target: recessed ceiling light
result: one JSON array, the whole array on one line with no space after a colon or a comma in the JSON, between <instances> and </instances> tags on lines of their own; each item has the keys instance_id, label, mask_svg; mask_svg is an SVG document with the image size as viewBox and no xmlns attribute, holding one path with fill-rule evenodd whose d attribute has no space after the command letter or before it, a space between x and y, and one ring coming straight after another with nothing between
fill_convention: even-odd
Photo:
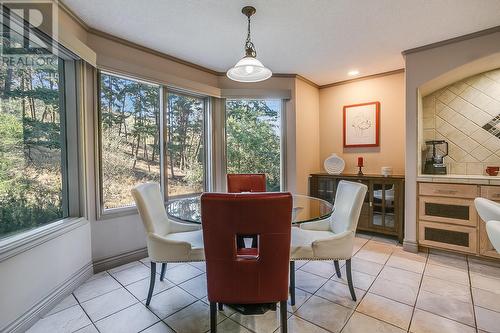
<instances>
[{"instance_id":1,"label":"recessed ceiling light","mask_svg":"<svg viewBox=\"0 0 500 333\"><path fill-rule=\"evenodd\" d=\"M348 72L348 75L351 76L355 76L359 74L359 71L357 70L352 70Z\"/></svg>"}]
</instances>

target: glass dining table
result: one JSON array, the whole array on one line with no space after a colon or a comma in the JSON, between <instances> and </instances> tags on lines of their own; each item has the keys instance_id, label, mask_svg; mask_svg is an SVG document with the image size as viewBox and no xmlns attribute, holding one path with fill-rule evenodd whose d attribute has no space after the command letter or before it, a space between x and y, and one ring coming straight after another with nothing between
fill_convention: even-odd
<instances>
[{"instance_id":1,"label":"glass dining table","mask_svg":"<svg viewBox=\"0 0 500 333\"><path fill-rule=\"evenodd\" d=\"M293 200L292 220L291 225L320 220L329 217L333 211L333 205L327 201L313 197L302 195L292 194ZM173 199L167 202L167 212L169 216L179 221L184 222L201 224L201 194L199 195ZM276 310L276 304L272 303L268 304L231 304L230 306L235 310L243 314L248 315L262 314L270 310Z\"/></svg>"},{"instance_id":2,"label":"glass dining table","mask_svg":"<svg viewBox=\"0 0 500 333\"><path fill-rule=\"evenodd\" d=\"M329 217L333 211L333 205L327 201L317 198L304 195L293 194L292 224L297 224L320 220ZM195 223L201 224L201 195L196 195L177 199L173 199L167 202L167 212L169 216L182 222Z\"/></svg>"}]
</instances>

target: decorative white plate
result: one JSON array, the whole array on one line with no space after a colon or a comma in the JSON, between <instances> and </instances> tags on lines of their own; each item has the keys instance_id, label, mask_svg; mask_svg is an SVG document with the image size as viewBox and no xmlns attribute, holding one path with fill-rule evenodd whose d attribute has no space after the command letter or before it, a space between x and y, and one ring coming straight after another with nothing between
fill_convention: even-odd
<instances>
[{"instance_id":1,"label":"decorative white plate","mask_svg":"<svg viewBox=\"0 0 500 333\"><path fill-rule=\"evenodd\" d=\"M330 174L334 174L338 175L338 174L342 173L345 167L345 161L336 154L332 154L331 156L327 158L324 162L324 167L326 171Z\"/></svg>"}]
</instances>

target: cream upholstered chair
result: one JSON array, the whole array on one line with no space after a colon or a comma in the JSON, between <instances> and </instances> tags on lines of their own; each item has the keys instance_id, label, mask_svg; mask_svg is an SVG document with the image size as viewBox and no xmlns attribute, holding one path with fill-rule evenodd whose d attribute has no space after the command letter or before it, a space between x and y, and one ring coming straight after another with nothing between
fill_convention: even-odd
<instances>
[{"instance_id":1,"label":"cream upholstered chair","mask_svg":"<svg viewBox=\"0 0 500 333\"><path fill-rule=\"evenodd\" d=\"M165 209L163 198L161 194L159 184L155 183L147 183L139 185L132 189L132 193L138 209L147 234L147 242L148 254L151 260L151 273L149 290L146 305L150 303L155 283L156 263L162 263L160 280L164 279L167 262L179 262L204 261L204 249L201 225L179 223L169 219Z\"/></svg>"},{"instance_id":2,"label":"cream upholstered chair","mask_svg":"<svg viewBox=\"0 0 500 333\"><path fill-rule=\"evenodd\" d=\"M474 202L477 211L481 218L486 224L486 230L490 241L496 251L500 253L500 203L495 202L484 198L476 198Z\"/></svg>"},{"instance_id":3,"label":"cream upholstered chair","mask_svg":"<svg viewBox=\"0 0 500 333\"><path fill-rule=\"evenodd\" d=\"M352 298L356 301L356 297L352 281L351 266L351 260L354 243L355 234L361 210L367 190L367 186L356 182L340 181L336 193L334 205L334 210L330 218L301 224L299 228L292 228L291 262L290 265L290 286L291 302L293 306L295 302L295 269L294 260L334 260L337 277L341 276L339 264L338 260L346 260L346 269L348 284Z\"/></svg>"}]
</instances>

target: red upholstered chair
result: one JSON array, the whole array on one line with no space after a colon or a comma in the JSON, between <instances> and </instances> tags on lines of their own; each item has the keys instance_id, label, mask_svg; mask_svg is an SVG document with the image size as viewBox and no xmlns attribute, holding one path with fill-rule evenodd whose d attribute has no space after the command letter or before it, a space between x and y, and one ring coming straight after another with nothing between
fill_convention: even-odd
<instances>
[{"instance_id":1,"label":"red upholstered chair","mask_svg":"<svg viewBox=\"0 0 500 333\"><path fill-rule=\"evenodd\" d=\"M282 332L286 332L288 287L288 279L290 252L292 197L290 193L233 194L221 193L204 193L201 198L201 212L206 264L208 298L210 305L211 332L216 332L217 316L217 304L239 304L280 303L281 321ZM249 236L257 235L258 243L256 248L244 249L239 249L236 244L238 236Z\"/></svg>"},{"instance_id":2,"label":"red upholstered chair","mask_svg":"<svg viewBox=\"0 0 500 333\"><path fill-rule=\"evenodd\" d=\"M266 192L266 174L227 174L227 183L228 193L255 192ZM244 237L239 237L237 242L238 248L244 248L245 246ZM252 240L251 245L253 249L256 245L256 237L251 237ZM246 237L247 239L250 237Z\"/></svg>"},{"instance_id":3,"label":"red upholstered chair","mask_svg":"<svg viewBox=\"0 0 500 333\"><path fill-rule=\"evenodd\" d=\"M265 174L227 174L227 187L229 193L254 192L266 192L266 178Z\"/></svg>"}]
</instances>

